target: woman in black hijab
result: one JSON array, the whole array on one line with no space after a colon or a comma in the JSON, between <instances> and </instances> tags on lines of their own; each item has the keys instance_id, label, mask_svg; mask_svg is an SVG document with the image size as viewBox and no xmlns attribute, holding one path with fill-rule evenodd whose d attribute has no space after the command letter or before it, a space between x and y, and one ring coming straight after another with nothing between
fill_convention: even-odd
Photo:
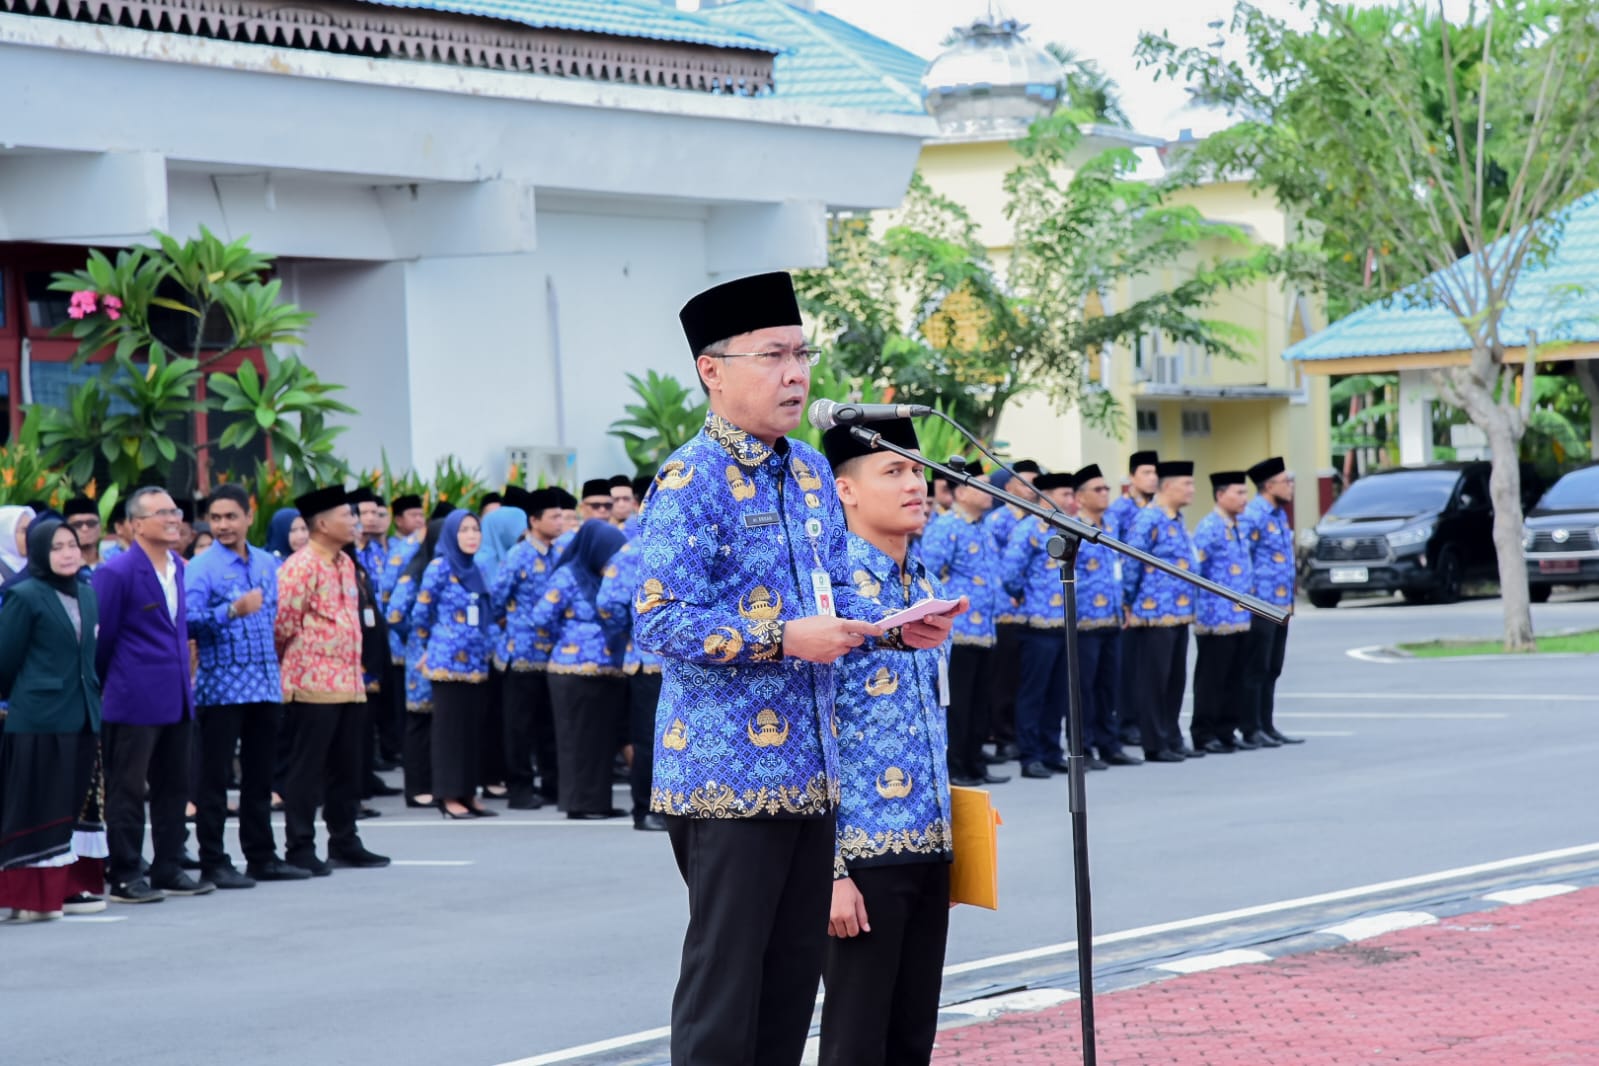
<instances>
[{"instance_id":1,"label":"woman in black hijab","mask_svg":"<svg viewBox=\"0 0 1599 1066\"><path fill-rule=\"evenodd\" d=\"M10 908L14 921L35 921L103 910L104 858L108 855L97 782L100 687L95 665L97 602L93 588L77 579L83 557L76 534L61 521L37 521L27 532L27 579L10 585L0 606L0 691L9 701L6 729L0 740L0 908Z\"/></svg>"},{"instance_id":2,"label":"woman in black hijab","mask_svg":"<svg viewBox=\"0 0 1599 1066\"><path fill-rule=\"evenodd\" d=\"M413 628L410 618L425 570L436 554L445 519L440 517L430 521L424 538L394 586L389 598L387 621L390 629L399 634L405 649L406 720L402 754L406 803L409 808L434 806L432 774L432 717L433 705L431 685L421 670L421 660L426 647L426 635Z\"/></svg>"}]
</instances>

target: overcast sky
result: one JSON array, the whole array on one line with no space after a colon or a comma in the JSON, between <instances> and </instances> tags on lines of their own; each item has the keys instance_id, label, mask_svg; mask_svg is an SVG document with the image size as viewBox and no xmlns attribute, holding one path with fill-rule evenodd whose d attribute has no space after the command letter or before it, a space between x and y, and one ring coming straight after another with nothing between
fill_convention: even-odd
<instances>
[{"instance_id":1,"label":"overcast sky","mask_svg":"<svg viewBox=\"0 0 1599 1066\"><path fill-rule=\"evenodd\" d=\"M1132 52L1142 31L1166 32L1180 44L1204 44L1217 39L1218 32L1206 25L1213 20L1230 20L1231 0L1003 0L995 5L1005 14L1031 26L1026 35L1035 43L1058 42L1097 62L1120 84L1125 108L1139 131L1173 137L1183 126L1208 127L1204 117L1183 113L1187 100L1182 87L1167 80L1156 81L1151 70L1137 68ZM819 7L929 59L941 51L940 43L954 26L969 23L989 10L988 0L818 0ZM1301 19L1295 0L1257 0L1258 6L1283 15ZM1465 0L1448 0L1452 15L1465 5ZM1357 0L1363 7L1372 0Z\"/></svg>"}]
</instances>

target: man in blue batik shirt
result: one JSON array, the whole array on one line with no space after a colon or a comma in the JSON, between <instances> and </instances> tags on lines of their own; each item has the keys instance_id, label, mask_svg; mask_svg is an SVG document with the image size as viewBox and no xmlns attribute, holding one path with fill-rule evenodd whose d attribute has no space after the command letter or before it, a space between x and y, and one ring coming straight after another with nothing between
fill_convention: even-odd
<instances>
[{"instance_id":1,"label":"man in blue batik shirt","mask_svg":"<svg viewBox=\"0 0 1599 1066\"><path fill-rule=\"evenodd\" d=\"M982 746L989 736L989 711L992 689L1001 680L990 671L999 613L1011 610L1009 594L1004 590L1000 547L995 543L987 517L995 500L978 488L951 482L953 506L950 512L929 522L918 549L923 563L951 596L967 596L971 609L956 619L948 663L950 687L949 718L949 771L953 782L966 787L1002 783L1010 778L990 772ZM982 477L982 465L968 462L966 472Z\"/></svg>"},{"instance_id":2,"label":"man in blue batik shirt","mask_svg":"<svg viewBox=\"0 0 1599 1066\"><path fill-rule=\"evenodd\" d=\"M281 699L281 677L272 634L277 604L276 560L270 553L249 545L245 539L251 523L251 499L241 486L224 483L209 497L207 514L215 542L187 565L185 594L189 635L197 647L195 696L201 753L196 823L203 879L223 889L250 888L259 880L303 880L311 873L277 859L271 820L271 792ZM240 767L239 838L247 863L246 874L236 870L224 847L228 776L237 749Z\"/></svg>"},{"instance_id":3,"label":"man in blue batik shirt","mask_svg":"<svg viewBox=\"0 0 1599 1066\"><path fill-rule=\"evenodd\" d=\"M1256 598L1293 611L1296 577L1293 531L1286 509L1293 504L1295 482L1282 457L1273 457L1252 466L1247 473L1257 488L1257 495L1247 506L1238 524L1250 548ZM1250 625L1250 648L1245 663L1241 717L1243 725L1254 730L1247 738L1265 747L1304 743L1303 739L1282 734L1274 725L1274 692L1285 658L1288 625L1253 616Z\"/></svg>"},{"instance_id":4,"label":"man in blue batik shirt","mask_svg":"<svg viewBox=\"0 0 1599 1066\"><path fill-rule=\"evenodd\" d=\"M989 673L994 682L990 691L989 724L995 749L992 761L998 763L1019 757L1020 750L1017 743L1016 707L1022 642L1027 627L1019 612L1018 605L1007 600L1000 607L996 620L996 639L989 666ZM1006 474L1002 470L992 473L993 484L1028 502L1038 498L1033 485L1042 472L1039 464L1033 459L1021 459L1011 465L1016 477L1000 481ZM998 552L1003 553L1015 527L1025 514L1010 504L993 507L985 519Z\"/></svg>"},{"instance_id":5,"label":"man in blue batik shirt","mask_svg":"<svg viewBox=\"0 0 1599 1066\"><path fill-rule=\"evenodd\" d=\"M1124 653L1131 659L1133 704L1140 714L1140 734L1146 762L1174 763L1205 754L1185 745L1178 722L1187 680L1186 658L1190 626L1194 619L1195 586L1152 566L1131 561L1123 569L1123 599L1125 619ZM1155 555L1182 570L1193 570L1196 560L1194 546L1180 514L1194 496L1193 462L1164 460L1157 468L1157 490L1149 505L1139 510L1122 538L1127 545Z\"/></svg>"},{"instance_id":6,"label":"man in blue batik shirt","mask_svg":"<svg viewBox=\"0 0 1599 1066\"><path fill-rule=\"evenodd\" d=\"M1251 616L1243 606L1208 591L1196 590L1197 606L1194 630L1197 652L1194 679L1194 707L1190 730L1193 747L1210 754L1231 753L1240 747L1235 734L1239 725L1237 706L1248 642ZM1199 575L1237 592L1251 593L1253 584L1251 560L1237 520L1248 502L1244 471L1214 473L1210 476L1215 509L1198 523L1193 533ZM1245 738L1243 746L1246 750L1258 747Z\"/></svg>"},{"instance_id":7,"label":"man in blue batik shirt","mask_svg":"<svg viewBox=\"0 0 1599 1066\"><path fill-rule=\"evenodd\" d=\"M653 810L667 817L669 840L688 891L690 915L672 1013L672 1061L679 1066L745 1066L750 1063L797 1064L803 1052L825 953L838 785L833 662L883 633L869 620L881 614L850 585L844 521L826 461L818 451L786 438L804 416L815 354L806 344L789 275L776 272L723 283L691 299L679 314L710 409L704 429L664 462L644 513L634 638L640 649L662 656L663 678L655 731ZM913 647L935 648L949 636L950 618L916 622L884 638Z\"/></svg>"},{"instance_id":8,"label":"man in blue batik shirt","mask_svg":"<svg viewBox=\"0 0 1599 1066\"><path fill-rule=\"evenodd\" d=\"M928 1062L932 1053L950 909L951 803L946 751L945 706L951 701L947 682L940 683L942 649L908 650L878 644L845 656L835 668L838 685L835 717L840 773L833 885L819 1059L822 1066ZM827 431L823 442L849 526L848 558L855 594L887 614L942 591L909 547L909 536L920 529L926 503L921 465L889 451L869 448L843 426ZM919 450L912 422L902 419L872 425L886 440L909 450ZM982 529L976 518L948 516L945 521Z\"/></svg>"},{"instance_id":9,"label":"man in blue batik shirt","mask_svg":"<svg viewBox=\"0 0 1599 1066\"><path fill-rule=\"evenodd\" d=\"M1084 743L1090 758L1106 765L1139 765L1143 760L1124 751L1118 711L1123 614L1122 609L1121 577L1124 561L1118 552L1102 544L1085 541L1078 548L1075 579L1080 680L1080 698L1083 711ZM1071 475L1080 520L1107 531L1106 512L1112 492L1098 465L1090 464Z\"/></svg>"}]
</instances>

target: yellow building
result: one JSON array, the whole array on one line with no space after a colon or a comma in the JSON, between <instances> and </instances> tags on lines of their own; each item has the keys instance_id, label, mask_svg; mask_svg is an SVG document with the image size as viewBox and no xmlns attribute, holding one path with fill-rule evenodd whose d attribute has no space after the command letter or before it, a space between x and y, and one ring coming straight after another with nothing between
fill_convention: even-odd
<instances>
[{"instance_id":1,"label":"yellow building","mask_svg":"<svg viewBox=\"0 0 1599 1066\"><path fill-rule=\"evenodd\" d=\"M1103 352L1088 374L1115 395L1125 420L1120 436L1088 426L1077 411L1060 413L1050 397L1034 392L1009 404L997 433L1012 455L1033 457L1050 469L1071 470L1095 461L1113 478L1126 473L1128 456L1135 450L1157 449L1163 457L1194 460L1202 489L1208 472L1244 468L1269 455L1282 454L1300 481L1294 520L1302 529L1313 525L1321 512L1323 474L1330 473L1328 384L1326 377L1305 375L1281 357L1283 350L1325 324L1317 304L1276 280L1221 294L1211 315L1250 331L1242 360L1224 360L1154 334L1132 347ZM1014 237L1004 214L1003 178L1020 160L1011 146L1032 120L1052 110L1061 71L1053 59L1025 42L1015 24L984 19L961 31L961 40L929 66L923 80L928 108L939 121L940 135L924 144L918 166L931 187L969 210L996 264L1002 268ZM1223 182L1184 191L1179 202L1195 206L1205 218L1240 228L1254 241L1281 247L1288 237L1288 219L1276 205L1241 182ZM1164 153L1182 148L1126 129L1093 125L1084 130L1081 159L1113 146L1141 149L1154 176ZM1109 309L1183 280L1175 269L1100 298ZM1200 254L1222 254L1229 248L1220 242Z\"/></svg>"}]
</instances>

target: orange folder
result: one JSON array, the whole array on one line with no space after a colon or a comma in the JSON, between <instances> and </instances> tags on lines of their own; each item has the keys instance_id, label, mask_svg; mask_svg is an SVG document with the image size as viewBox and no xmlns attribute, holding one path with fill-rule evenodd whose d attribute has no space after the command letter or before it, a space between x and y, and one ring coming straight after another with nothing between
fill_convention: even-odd
<instances>
[{"instance_id":1,"label":"orange folder","mask_svg":"<svg viewBox=\"0 0 1599 1066\"><path fill-rule=\"evenodd\" d=\"M952 786L952 835L954 855L951 873L951 901L997 910L998 877L997 860L997 827L1003 823L987 790Z\"/></svg>"}]
</instances>

